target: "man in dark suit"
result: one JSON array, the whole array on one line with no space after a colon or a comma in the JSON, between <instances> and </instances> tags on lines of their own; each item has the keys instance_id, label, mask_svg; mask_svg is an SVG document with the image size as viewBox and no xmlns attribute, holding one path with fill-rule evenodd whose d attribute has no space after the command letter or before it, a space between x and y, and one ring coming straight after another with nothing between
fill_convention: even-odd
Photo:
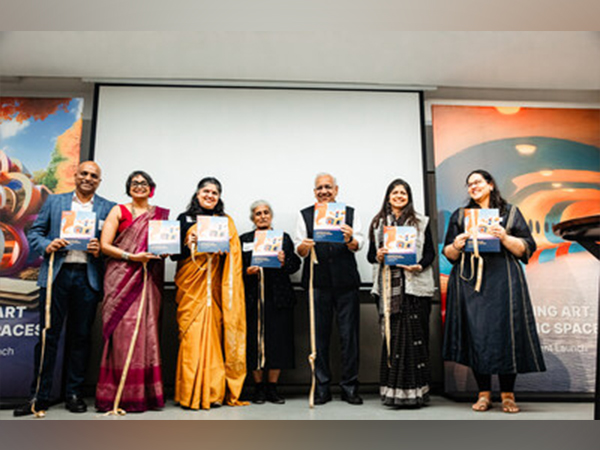
<instances>
[{"instance_id":1,"label":"man in dark suit","mask_svg":"<svg viewBox=\"0 0 600 450\"><path fill-rule=\"evenodd\" d=\"M316 342L317 353L315 374L317 382L315 400L315 405L323 405L332 399L330 390L331 374L329 362L329 352L333 318L335 314L340 335L342 359L341 399L350 404L357 405L364 403L358 393L359 335L359 294L360 280L354 253L362 247L364 241L361 222L353 207L346 206L345 224L341 226L345 243L316 243L313 239L315 206L302 209L298 218L294 240L297 254L305 259L302 283L304 288L308 290L309 280L310 252L314 247L318 261L314 268L314 287ZM335 178L329 174L323 173L316 176L314 194L318 203L336 202L338 187Z\"/></svg>"},{"instance_id":2,"label":"man in dark suit","mask_svg":"<svg viewBox=\"0 0 600 450\"><path fill-rule=\"evenodd\" d=\"M91 330L103 286L103 265L98 237L103 224L114 203L94 194L101 182L101 168L91 160L80 164L75 175L75 192L53 195L48 198L28 233L28 239L33 251L44 255L38 279L40 290L40 336L45 325L45 308L50 257L54 252L53 276L51 298L50 325L46 338L42 371L40 365L42 344L41 339L35 347L34 375L29 402L14 409L14 416L22 416L48 410L60 335L66 319L65 362L65 406L70 412L81 413L87 411L87 406L81 396L81 388L84 381L89 355ZM96 213L96 225L95 236L87 246L87 251L70 250L65 248L70 242L60 238L62 211L92 211Z\"/></svg>"}]
</instances>

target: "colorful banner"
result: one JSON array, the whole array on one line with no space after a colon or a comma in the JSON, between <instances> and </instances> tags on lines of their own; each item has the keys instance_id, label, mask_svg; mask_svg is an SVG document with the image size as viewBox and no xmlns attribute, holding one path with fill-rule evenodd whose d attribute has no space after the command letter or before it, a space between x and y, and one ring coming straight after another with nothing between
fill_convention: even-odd
<instances>
[{"instance_id":1,"label":"colorful banner","mask_svg":"<svg viewBox=\"0 0 600 450\"><path fill-rule=\"evenodd\" d=\"M36 283L41 257L33 254L27 242L26 235L48 195L74 190L74 177L80 157L83 100L67 98L51 99L0 97L0 309L0 402L28 397L33 375L33 350L39 335L38 297L39 293ZM60 354L54 380L60 380L61 355ZM61 383L55 383L54 395L58 395Z\"/></svg>"},{"instance_id":2,"label":"colorful banner","mask_svg":"<svg viewBox=\"0 0 600 450\"><path fill-rule=\"evenodd\" d=\"M572 109L433 105L432 109L438 204L440 254L450 216L456 208L467 205L468 196L465 180L470 170L482 168L492 173L504 198L519 207L527 221L539 248L525 267L541 342L548 372L518 377L516 390L524 391L584 393L594 391L596 358L598 291L600 273L598 261L576 242L565 241L553 234L552 225L571 219L600 215L600 111L596 109ZM449 394L477 390L466 367L446 362L446 389ZM446 284L452 266L442 255L440 259L442 298L445 306Z\"/></svg>"}]
</instances>

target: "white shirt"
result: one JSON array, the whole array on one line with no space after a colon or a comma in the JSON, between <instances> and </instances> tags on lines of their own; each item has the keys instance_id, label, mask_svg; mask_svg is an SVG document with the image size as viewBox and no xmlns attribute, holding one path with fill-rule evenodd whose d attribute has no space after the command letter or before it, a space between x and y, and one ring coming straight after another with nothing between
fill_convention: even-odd
<instances>
[{"instance_id":1,"label":"white shirt","mask_svg":"<svg viewBox=\"0 0 600 450\"><path fill-rule=\"evenodd\" d=\"M298 215L294 234L293 239L296 252L299 257L298 251L298 247L307 236L307 230L305 222L301 212L299 212ZM359 251L364 245L364 237L362 231L362 223L360 217L357 213L355 208L354 212L353 223L352 227L353 231L353 236L354 240L358 243L358 247L355 252Z\"/></svg>"},{"instance_id":2,"label":"white shirt","mask_svg":"<svg viewBox=\"0 0 600 450\"><path fill-rule=\"evenodd\" d=\"M68 251L64 263L87 263L88 261L87 257L88 253L84 251L78 250L72 250ZM71 211L78 211L93 212L93 196L91 201L84 203L78 198L74 191L71 207Z\"/></svg>"}]
</instances>

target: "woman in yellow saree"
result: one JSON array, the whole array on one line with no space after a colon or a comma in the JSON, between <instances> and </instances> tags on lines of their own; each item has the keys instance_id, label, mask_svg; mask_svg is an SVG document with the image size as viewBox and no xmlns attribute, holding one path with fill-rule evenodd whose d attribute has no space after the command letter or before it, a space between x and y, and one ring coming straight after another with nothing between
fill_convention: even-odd
<instances>
[{"instance_id":1,"label":"woman in yellow saree","mask_svg":"<svg viewBox=\"0 0 600 450\"><path fill-rule=\"evenodd\" d=\"M175 401L184 408L205 409L219 405L239 406L247 404L239 400L246 374L246 331L241 249L238 235L233 220L224 213L224 206L221 198L222 186L216 178L204 178L200 182L187 210L179 216L182 239L182 253L175 259L179 259L175 282L178 288L176 299L178 306L177 316L180 342L175 389ZM229 243L229 251L214 253L201 253L196 250L198 241L197 216L219 216L227 218Z\"/></svg>"}]
</instances>

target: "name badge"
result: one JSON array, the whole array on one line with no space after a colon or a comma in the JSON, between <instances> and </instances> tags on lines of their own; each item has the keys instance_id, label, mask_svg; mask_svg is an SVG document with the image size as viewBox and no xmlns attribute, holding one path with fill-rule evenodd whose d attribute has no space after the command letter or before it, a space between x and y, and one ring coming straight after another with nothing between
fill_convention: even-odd
<instances>
[{"instance_id":1,"label":"name badge","mask_svg":"<svg viewBox=\"0 0 600 450\"><path fill-rule=\"evenodd\" d=\"M249 252L253 251L254 245L254 243L252 242L247 242L243 243L243 252Z\"/></svg>"}]
</instances>

